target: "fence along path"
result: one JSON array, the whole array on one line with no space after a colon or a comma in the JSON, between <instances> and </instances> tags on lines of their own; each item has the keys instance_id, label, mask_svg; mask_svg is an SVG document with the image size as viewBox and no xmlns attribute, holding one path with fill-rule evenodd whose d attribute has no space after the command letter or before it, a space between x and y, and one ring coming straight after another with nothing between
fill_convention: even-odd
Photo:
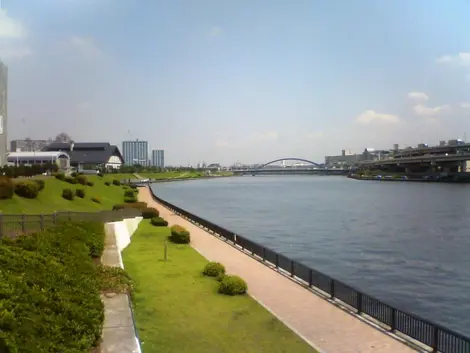
<instances>
[{"instance_id":1,"label":"fence along path","mask_svg":"<svg viewBox=\"0 0 470 353\"><path fill-rule=\"evenodd\" d=\"M179 224L187 228L191 234L191 245L210 261L217 261L222 263L226 266L229 273L239 275L247 281L250 295L272 312L288 326L316 348L327 353L375 353L379 352L410 353L416 351L387 334L369 325L312 293L289 279L236 249L232 246L218 239L199 227L179 216L154 200L148 188L139 188L139 201L145 201L150 205L157 206L162 216L168 221L170 225Z\"/></svg>"},{"instance_id":2,"label":"fence along path","mask_svg":"<svg viewBox=\"0 0 470 353\"><path fill-rule=\"evenodd\" d=\"M48 214L4 214L0 213L0 237L12 237L28 233L42 231L60 222L67 221L91 221L108 222L119 221L125 218L132 218L142 215L139 210L129 208L117 211L80 212L65 211Z\"/></svg>"}]
</instances>

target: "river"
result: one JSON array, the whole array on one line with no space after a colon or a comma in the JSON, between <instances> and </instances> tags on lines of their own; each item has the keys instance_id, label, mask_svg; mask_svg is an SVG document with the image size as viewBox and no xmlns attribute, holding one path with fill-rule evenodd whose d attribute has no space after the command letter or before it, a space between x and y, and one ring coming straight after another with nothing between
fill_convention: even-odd
<instances>
[{"instance_id":1,"label":"river","mask_svg":"<svg viewBox=\"0 0 470 353\"><path fill-rule=\"evenodd\" d=\"M470 185L461 184L361 181L332 176L245 176L240 177L153 184L153 189L162 198L176 205L303 263L355 287L386 302L470 336Z\"/></svg>"}]
</instances>

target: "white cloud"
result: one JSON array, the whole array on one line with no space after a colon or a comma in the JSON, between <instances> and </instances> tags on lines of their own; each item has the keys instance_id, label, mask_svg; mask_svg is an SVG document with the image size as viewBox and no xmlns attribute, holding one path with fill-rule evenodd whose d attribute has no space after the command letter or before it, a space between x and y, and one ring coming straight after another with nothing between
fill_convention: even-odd
<instances>
[{"instance_id":1,"label":"white cloud","mask_svg":"<svg viewBox=\"0 0 470 353\"><path fill-rule=\"evenodd\" d=\"M102 52L91 37L86 37L74 36L69 39L69 44L71 45L83 54L89 57L94 58L98 57L102 55Z\"/></svg>"},{"instance_id":2,"label":"white cloud","mask_svg":"<svg viewBox=\"0 0 470 353\"><path fill-rule=\"evenodd\" d=\"M20 44L14 44L2 45L2 43L0 40L0 58L3 59L9 60L10 59L21 59L28 56L32 54L31 50L28 46Z\"/></svg>"},{"instance_id":3,"label":"white cloud","mask_svg":"<svg viewBox=\"0 0 470 353\"><path fill-rule=\"evenodd\" d=\"M16 39L25 37L27 33L26 29L20 22L10 18L5 10L0 9L0 38L7 39Z\"/></svg>"},{"instance_id":4,"label":"white cloud","mask_svg":"<svg viewBox=\"0 0 470 353\"><path fill-rule=\"evenodd\" d=\"M437 63L450 64L455 64L465 66L470 66L470 52L461 52L455 55L445 55L438 58L436 60Z\"/></svg>"},{"instance_id":5,"label":"white cloud","mask_svg":"<svg viewBox=\"0 0 470 353\"><path fill-rule=\"evenodd\" d=\"M464 102L460 104L460 107L463 108L470 108L470 102Z\"/></svg>"},{"instance_id":6,"label":"white cloud","mask_svg":"<svg viewBox=\"0 0 470 353\"><path fill-rule=\"evenodd\" d=\"M209 34L209 36L212 37L217 37L221 35L222 33L222 28L218 26L214 26L210 29Z\"/></svg>"},{"instance_id":7,"label":"white cloud","mask_svg":"<svg viewBox=\"0 0 470 353\"><path fill-rule=\"evenodd\" d=\"M273 141L278 139L279 137L279 136L278 132L274 131L268 131L257 135L255 135L253 139L256 141Z\"/></svg>"},{"instance_id":8,"label":"white cloud","mask_svg":"<svg viewBox=\"0 0 470 353\"><path fill-rule=\"evenodd\" d=\"M422 101L426 101L429 99L428 95L423 92L418 92L415 91L408 93L407 97L409 98L409 99Z\"/></svg>"},{"instance_id":9,"label":"white cloud","mask_svg":"<svg viewBox=\"0 0 470 353\"><path fill-rule=\"evenodd\" d=\"M378 122L393 124L398 123L400 120L398 116L396 115L390 114L378 113L373 110L367 110L363 112L363 113L356 117L356 122L361 124L366 125L373 123Z\"/></svg>"},{"instance_id":10,"label":"white cloud","mask_svg":"<svg viewBox=\"0 0 470 353\"><path fill-rule=\"evenodd\" d=\"M414 106L413 109L416 115L423 116L433 116L440 115L440 114L448 112L450 110L450 106L449 105L445 105L434 107L427 107L421 104Z\"/></svg>"}]
</instances>

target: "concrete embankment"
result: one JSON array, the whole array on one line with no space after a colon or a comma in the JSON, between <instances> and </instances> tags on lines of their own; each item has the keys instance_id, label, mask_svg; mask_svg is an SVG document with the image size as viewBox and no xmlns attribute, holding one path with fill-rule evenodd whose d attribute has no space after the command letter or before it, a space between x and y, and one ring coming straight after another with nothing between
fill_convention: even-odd
<instances>
[{"instance_id":1,"label":"concrete embankment","mask_svg":"<svg viewBox=\"0 0 470 353\"><path fill-rule=\"evenodd\" d=\"M154 200L148 187L139 188L139 200L158 208L161 216L167 220L170 225L179 224L188 229L191 234L191 246L209 260L223 263L229 273L239 275L247 281L250 295L291 329L320 352L336 353L379 352L410 353L416 351L397 337L368 323L360 317L344 310L321 297L314 294L302 286L243 252L176 214Z\"/></svg>"},{"instance_id":2,"label":"concrete embankment","mask_svg":"<svg viewBox=\"0 0 470 353\"><path fill-rule=\"evenodd\" d=\"M100 353L141 353L140 343L136 334L136 330L133 317L131 301L128 294L107 293L106 295L102 295L105 311L105 318L102 335L102 340L99 350ZM105 240L105 248L101 260L102 264L108 266L124 268L121 255L122 250L128 246L131 240L131 236L136 230L143 217L136 217L138 218L124 219L123 221L106 223L105 228L106 237Z\"/></svg>"},{"instance_id":3,"label":"concrete embankment","mask_svg":"<svg viewBox=\"0 0 470 353\"><path fill-rule=\"evenodd\" d=\"M428 183L432 182L451 183L470 183L470 179L462 179L454 178L438 177L440 178L432 177L387 177L367 176L360 176L348 175L347 177L351 179L359 180L364 181L373 181L396 182L421 182Z\"/></svg>"}]
</instances>

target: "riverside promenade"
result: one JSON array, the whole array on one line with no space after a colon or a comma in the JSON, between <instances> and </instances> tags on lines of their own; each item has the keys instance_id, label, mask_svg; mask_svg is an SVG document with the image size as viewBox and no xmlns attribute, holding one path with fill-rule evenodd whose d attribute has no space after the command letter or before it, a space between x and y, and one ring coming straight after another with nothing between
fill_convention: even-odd
<instances>
[{"instance_id":1,"label":"riverside promenade","mask_svg":"<svg viewBox=\"0 0 470 353\"><path fill-rule=\"evenodd\" d=\"M289 327L321 353L364 353L377 352L411 353L416 351L388 334L376 328L333 305L294 282L226 243L169 210L155 201L147 187L140 187L139 192L139 201L147 202L149 206L157 207L162 217L168 221L169 225L180 224L189 230L191 235L191 246L209 260L223 263L226 267L229 274L236 274L245 279L248 285L248 292L251 296L275 315Z\"/></svg>"}]
</instances>

